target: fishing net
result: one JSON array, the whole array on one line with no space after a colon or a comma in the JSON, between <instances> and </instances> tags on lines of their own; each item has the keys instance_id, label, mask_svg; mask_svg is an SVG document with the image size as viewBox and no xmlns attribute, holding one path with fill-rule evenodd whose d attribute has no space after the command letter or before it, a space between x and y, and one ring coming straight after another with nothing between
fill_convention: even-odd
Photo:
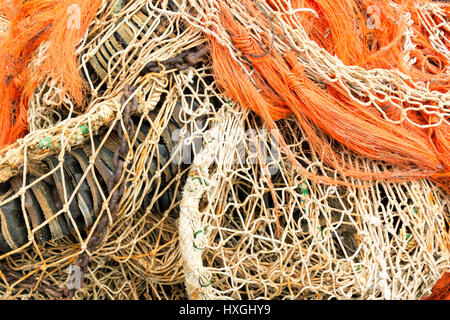
<instances>
[{"instance_id":1,"label":"fishing net","mask_svg":"<svg viewBox=\"0 0 450 320\"><path fill-rule=\"evenodd\" d=\"M51 77L40 83L31 100L28 112L28 135L0 152L0 298L5 299L46 299L50 298L111 299L416 299L429 295L434 284L449 267L448 237L449 209L448 195L437 185L425 179L399 182L361 180L344 175L325 163L293 115L277 122L277 129L269 128L261 118L223 95L214 77L210 56L207 52L208 37L214 37L240 60L231 39L220 29L219 10L208 1L104 1L79 46L80 71L87 83L85 106L76 105ZM280 24L302 55L302 62L309 77L318 83L335 82L348 90L349 97L375 103L388 99L383 94L409 101L408 110L422 109L423 101L434 101L439 106L430 127L448 123L448 95L427 89L399 72L391 70L367 70L361 67L347 66L309 39L302 28ZM336 142L333 149L349 167L368 173L397 172L396 166L360 157ZM443 15L436 5L420 8L423 20L432 15ZM247 19L238 2L228 1L238 19ZM273 24L280 23L276 10L266 5ZM287 46L275 37L272 46L282 52ZM33 63L37 64L47 50L44 42ZM255 21L250 27L260 31L271 27ZM397 119L386 117L386 121L409 121L407 112ZM435 21L429 32L443 27Z\"/></svg>"},{"instance_id":2,"label":"fishing net","mask_svg":"<svg viewBox=\"0 0 450 320\"><path fill-rule=\"evenodd\" d=\"M84 285L75 293L78 298L172 298L183 293L175 288L183 282L181 265L177 266L179 251L177 244L176 204L186 165L178 154L180 135L203 130L194 122L207 117L217 104L209 101L215 97L211 92L207 65L177 73L162 64L160 70L141 78L133 68L143 68L148 61L163 62L204 42L199 30L178 27L179 19L168 20L161 12L149 10L145 13L141 10L147 1L130 3L132 9L117 10L117 3L109 3L101 8L89 32L83 40L79 52L82 57L90 57L80 65L90 85L89 97L84 113L77 110L68 97L61 97L58 84L49 79L40 85L30 104L29 113L29 134L6 149L2 155L2 252L2 294L6 298L40 297L44 294L62 298L64 288L77 288L80 281ZM128 57L129 61L108 66L101 64L105 54L112 54L104 48L117 39L111 36L118 28L122 34L135 35L125 40L132 45L121 48L115 41L116 56L123 58ZM93 273L81 268L87 258L82 252L89 252L91 262L98 266ZM147 22L139 20L139 26L149 25L148 21L160 22L146 29L136 27L133 19L145 18ZM98 231L110 223L114 223L107 235ZM99 82L97 77L105 72L111 76ZM111 246L97 248L99 241ZM39 244L51 239L56 240L42 246ZM159 10L169 9L165 3ZM163 30L161 24L172 26ZM40 52L46 52L44 43ZM168 292L163 288L170 285Z\"/></svg>"},{"instance_id":3,"label":"fishing net","mask_svg":"<svg viewBox=\"0 0 450 320\"><path fill-rule=\"evenodd\" d=\"M305 178L290 166L287 158L268 151L274 149L263 135L255 134L261 150L266 150L262 160L258 157L241 162L238 167L225 160L210 174L200 175L208 184L195 183L196 187L202 189L204 205L189 217L196 222L191 234L185 238L184 249L187 270L186 283L192 297L247 299L331 299L416 299L429 291L435 282L448 267L448 199L444 193L425 180L406 183L371 183L362 187L366 183L346 177L337 177L335 171L326 167L308 145L308 140L291 138L290 144L298 158L311 172L335 178L349 185L327 185L313 182ZM242 126L235 128L237 143L249 154L254 154L257 148L250 134ZM343 155L351 165L368 171L387 170L382 164L350 156L348 152L343 150ZM230 143L230 134L222 135L224 152L216 152L219 159L233 154L240 159L234 143ZM285 122L287 132L301 132L293 118ZM185 194L195 188L186 183ZM202 233L207 230L206 240Z\"/></svg>"}]
</instances>

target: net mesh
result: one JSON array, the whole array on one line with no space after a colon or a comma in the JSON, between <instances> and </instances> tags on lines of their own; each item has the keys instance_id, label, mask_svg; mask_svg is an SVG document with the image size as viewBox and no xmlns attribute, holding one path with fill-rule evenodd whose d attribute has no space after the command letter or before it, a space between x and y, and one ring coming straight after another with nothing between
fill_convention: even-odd
<instances>
[{"instance_id":1,"label":"net mesh","mask_svg":"<svg viewBox=\"0 0 450 320\"><path fill-rule=\"evenodd\" d=\"M449 196L433 183L423 179L409 182L369 182L340 175L322 162L293 116L278 122L278 130L268 130L261 119L225 98L215 83L208 59L188 65L178 57L187 52L194 52L207 42L205 34L213 35L235 53L233 45L219 28L217 8L207 1L137 1L105 1L79 47L80 69L87 81L85 107L75 106L67 96L61 98L58 84L47 78L37 89L28 109L30 133L0 153L0 298L5 299L42 299L67 297L70 291L75 299L333 299L416 299L430 294L431 288L449 267ZM350 98L366 103L401 97L412 111L427 108L426 101L436 101L434 127L448 122L448 94L427 90L425 86L393 70L369 70L344 64L309 39L300 25L283 24L274 18L291 38L289 43L305 54L301 58L308 76L318 82L335 81L348 90ZM337 144L335 149L350 166L368 172L397 171L395 167L358 157ZM420 8L422 23L428 22L430 35L447 26L430 16L444 17L438 4L429 4ZM335 183L306 179L296 168L276 138L284 135L289 150L311 174L334 178ZM433 43L445 56L445 38L436 37ZM228 1L240 20L249 18L239 14L239 2ZM273 46L282 52L288 48L275 38ZM403 113L401 118L386 121L413 121ZM265 10L276 18L276 11L265 5ZM256 31L266 30L268 26L252 25ZM0 37L7 24L0 19ZM39 54L46 54L44 43Z\"/></svg>"},{"instance_id":2,"label":"net mesh","mask_svg":"<svg viewBox=\"0 0 450 320\"><path fill-rule=\"evenodd\" d=\"M268 158L279 159L266 162L256 159L239 164L239 168L224 165L206 176L212 186L206 189L204 208L201 212L196 230L208 230L206 245L193 245L205 248L201 258L201 269L192 268L192 296L203 295L209 298L262 299L416 299L429 291L435 282L448 267L448 197L425 180L406 183L366 183L342 176L337 179L350 185L327 185L315 183L304 178L294 169L289 167L289 159L268 153ZM322 164L317 155L311 151L306 140L293 138L292 145L298 158L312 172L335 178L337 174ZM382 164L356 158L343 151L343 156L354 166L368 171L387 170ZM247 142L237 139L249 153L255 148L254 141L250 136ZM294 119L289 119L286 124L289 132L301 132ZM266 177L264 166L272 167L269 181ZM240 137L247 135L242 127L237 129ZM223 135L224 144L228 144L230 135ZM261 135L256 142L267 144ZM210 282L212 289L203 288ZM230 145L228 153L234 149ZM268 186L273 182L273 190Z\"/></svg>"},{"instance_id":3,"label":"net mesh","mask_svg":"<svg viewBox=\"0 0 450 320\"><path fill-rule=\"evenodd\" d=\"M419 127L438 127L444 123L449 125L448 92L443 92L428 89L436 80L431 79L425 83L403 73L396 69L382 69L378 68L367 70L361 67L345 65L340 59L309 38L300 20L295 18L296 13L288 3L281 0L256 3L269 19L270 23L264 20L264 24L249 13L244 4L231 0L223 2L226 7L231 8L234 18L245 25L245 21L253 21L249 29L253 38L259 43L264 43L262 36L267 35L274 35L271 44L277 52L283 53L291 49L302 53L298 58L308 77L319 83L328 84L335 84L344 89L350 99L364 106L374 105L386 121L398 124L407 122ZM416 5L420 24L418 23L405 30L403 49L406 53L416 47L417 28L424 24L434 47L448 57L448 40L446 36L449 28L448 15L444 14L443 4L432 2L427 2L421 6ZM185 13L186 19L209 35L215 37L220 43L231 51L237 61L244 65L245 63L220 20L222 15L221 10L215 3L199 0L190 4L198 10L205 12L202 16L203 20ZM418 123L414 114L423 110L435 116L434 121L427 124ZM282 31L283 38L277 34L273 34L272 27ZM398 112L386 112L386 105L392 106ZM443 72L448 76L449 68L442 64ZM285 21L284 17L290 17L289 24ZM251 70L243 68L250 76ZM418 63L416 59L408 62ZM411 18L411 13L404 13Z\"/></svg>"}]
</instances>

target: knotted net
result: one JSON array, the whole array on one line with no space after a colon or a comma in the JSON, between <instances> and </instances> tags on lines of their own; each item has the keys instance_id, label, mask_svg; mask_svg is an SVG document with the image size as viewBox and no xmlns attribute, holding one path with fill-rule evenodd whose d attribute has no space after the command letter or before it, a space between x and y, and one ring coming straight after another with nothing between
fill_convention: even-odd
<instances>
[{"instance_id":1,"label":"knotted net","mask_svg":"<svg viewBox=\"0 0 450 320\"><path fill-rule=\"evenodd\" d=\"M48 79L38 87L29 107L29 134L0 153L0 211L1 215L0 292L2 299L42 299L72 297L78 299L181 299L189 298L280 299L416 299L429 294L434 283L449 267L448 237L449 209L448 195L429 180L399 182L367 181L345 176L325 164L293 116L277 122L278 130L269 129L259 117L222 95L213 75L212 64L202 50L207 43L216 12L204 1L138 1L105 1L79 47L80 69L88 84L84 111L79 110L67 96L60 97L57 84ZM331 67L355 92L366 92L364 85L386 93L388 82L396 81L400 92L403 85L392 71L371 71L344 65L306 38L299 30L289 29L299 47L315 54L303 62L306 72L320 83ZM395 167L363 158L336 143L335 150L349 166L368 172L397 171ZM415 100L422 93L446 106L448 96L418 88L405 88L403 93ZM300 172L293 162L292 155L307 170ZM190 53L199 56L194 62L186 58ZM436 115L445 122L446 109ZM279 136L284 137L287 148L280 146ZM233 51L233 45L215 34ZM40 52L45 55L45 43Z\"/></svg>"}]
</instances>

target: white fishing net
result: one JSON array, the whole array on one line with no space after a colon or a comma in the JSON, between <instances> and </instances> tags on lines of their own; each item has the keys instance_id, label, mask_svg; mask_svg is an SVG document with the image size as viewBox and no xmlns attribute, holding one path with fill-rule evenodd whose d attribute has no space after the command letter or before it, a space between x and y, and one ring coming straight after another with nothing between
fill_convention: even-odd
<instances>
[{"instance_id":1,"label":"white fishing net","mask_svg":"<svg viewBox=\"0 0 450 320\"><path fill-rule=\"evenodd\" d=\"M324 166L305 139L292 137L291 146L301 163L305 164L310 172L336 178L349 185L329 185L314 183L304 178L290 166L287 157L278 158L275 154L267 153L260 157L247 158L243 163L230 165L239 158L237 144L248 154L255 154L255 141L246 130L242 119L234 118L233 126L226 128L235 134L221 134L219 142L225 151L217 154L219 165L208 174L197 174L205 183L196 182L195 187L187 183L184 193L186 199L192 187L203 191L201 211L188 210L192 231L184 241L186 284L191 297L249 299L416 299L428 294L433 285L449 267L448 244L448 197L437 188L425 180L403 183L366 183L356 180L337 176L335 171ZM355 167L367 170L387 170L387 166L351 156L346 150L341 154ZM301 132L294 119L289 119L285 123L287 132ZM256 134L256 141L271 150L264 135ZM267 165L272 171L273 191L266 176ZM180 233L186 232L187 226L180 222ZM236 144L230 141L234 136ZM206 240L203 234L207 230Z\"/></svg>"},{"instance_id":2,"label":"white fishing net","mask_svg":"<svg viewBox=\"0 0 450 320\"><path fill-rule=\"evenodd\" d=\"M85 111L77 110L68 97L60 97L57 85L49 79L39 86L29 108L29 135L0 153L0 245L0 299L41 299L71 297L78 299L383 299L417 299L428 294L437 280L449 267L449 200L447 195L430 181L422 180L402 183L368 182L342 176L325 165L311 147L294 118L279 121L280 132L267 131L261 119L222 96L213 79L211 65L199 49L208 42L203 33L211 31L219 11L208 1L105 1L80 46L81 69L88 82ZM345 65L308 39L301 28L283 25L293 46L305 53L302 62L309 76L317 80L339 81L356 100L355 92L368 92L367 88L394 95L402 95L422 106L422 94L443 106L437 114L440 122L448 121L448 94L427 91L419 83L413 89L391 71L369 71ZM279 132L285 137L289 149L309 173L336 179L334 184L307 179L299 173L277 141ZM339 154L354 167L368 172L397 169L358 157L336 145ZM177 59L187 52L197 54L202 58L189 65ZM214 34L233 51L227 38ZM274 46L282 51L287 48L275 39ZM393 94L388 84L394 82L398 88ZM240 2L227 1L237 10ZM379 97L368 97L375 103Z\"/></svg>"}]
</instances>

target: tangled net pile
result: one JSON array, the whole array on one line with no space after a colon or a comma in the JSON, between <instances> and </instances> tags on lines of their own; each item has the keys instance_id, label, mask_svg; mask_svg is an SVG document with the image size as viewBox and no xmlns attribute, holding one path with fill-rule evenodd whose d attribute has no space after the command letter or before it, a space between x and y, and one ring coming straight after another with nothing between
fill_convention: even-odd
<instances>
[{"instance_id":1,"label":"tangled net pile","mask_svg":"<svg viewBox=\"0 0 450 320\"><path fill-rule=\"evenodd\" d=\"M390 43L381 42L391 25L372 30L359 49L352 38L338 40L337 32L347 24L326 18L334 8L329 1L185 1L115 1L95 1L99 8L77 45L76 55L85 87L80 101L65 86L64 77L54 80L51 72L37 83L31 96L26 99L27 134L0 150L0 297L4 299L43 299L54 298L99 299L417 299L430 295L432 288L449 268L449 214L448 181L449 159L448 58L449 6L441 3L366 1L364 21L377 25L376 4L391 9L382 13L403 16ZM39 46L28 67L38 70L51 50L51 36ZM0 14L0 40L10 32L10 22ZM356 2L348 0L340 10L349 10Z\"/></svg>"}]
</instances>

